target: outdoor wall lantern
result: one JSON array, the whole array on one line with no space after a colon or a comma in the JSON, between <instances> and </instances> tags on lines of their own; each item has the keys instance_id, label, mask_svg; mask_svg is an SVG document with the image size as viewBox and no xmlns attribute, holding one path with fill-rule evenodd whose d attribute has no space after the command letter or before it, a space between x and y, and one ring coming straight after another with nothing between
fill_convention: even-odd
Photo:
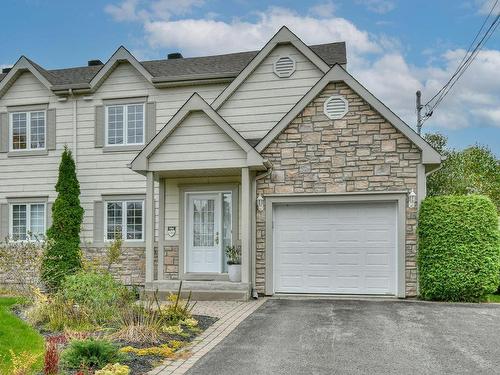
<instances>
[{"instance_id":1,"label":"outdoor wall lantern","mask_svg":"<svg viewBox=\"0 0 500 375\"><path fill-rule=\"evenodd\" d=\"M264 199L261 194L259 194L256 200L257 206L258 211L262 212L264 209Z\"/></svg>"},{"instance_id":2,"label":"outdoor wall lantern","mask_svg":"<svg viewBox=\"0 0 500 375\"><path fill-rule=\"evenodd\" d=\"M413 189L412 189L410 193L409 194L408 198L409 198L408 204L409 208L415 208L416 204L416 194Z\"/></svg>"}]
</instances>

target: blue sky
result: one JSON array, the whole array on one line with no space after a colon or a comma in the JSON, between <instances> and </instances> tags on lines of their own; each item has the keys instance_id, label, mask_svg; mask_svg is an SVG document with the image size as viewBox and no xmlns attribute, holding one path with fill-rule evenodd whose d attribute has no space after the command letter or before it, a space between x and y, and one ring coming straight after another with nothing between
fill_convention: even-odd
<instances>
[{"instance_id":1,"label":"blue sky","mask_svg":"<svg viewBox=\"0 0 500 375\"><path fill-rule=\"evenodd\" d=\"M125 45L140 59L160 58L173 51L180 51L186 56L191 56L259 49L283 23L307 43L318 43L346 40L348 48L348 69L369 89L412 126L415 122L414 95L417 89L422 89L424 101L432 96L453 72L494 1L486 0L398 1L394 0L308 1L138 0L70 1L48 0L2 0L2 21L0 66L10 66L23 54L48 69L85 65L87 60L97 58L105 60L121 45ZM497 30L474 63L424 126L424 131L439 131L448 136L451 145L460 148L477 142L488 146L500 155L500 34Z\"/></svg>"}]
</instances>

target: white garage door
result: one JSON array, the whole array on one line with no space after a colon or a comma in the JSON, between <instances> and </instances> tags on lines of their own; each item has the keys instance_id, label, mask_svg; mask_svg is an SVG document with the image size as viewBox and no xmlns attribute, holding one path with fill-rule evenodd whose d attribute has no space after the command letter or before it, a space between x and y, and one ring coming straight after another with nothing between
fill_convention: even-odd
<instances>
[{"instance_id":1,"label":"white garage door","mask_svg":"<svg viewBox=\"0 0 500 375\"><path fill-rule=\"evenodd\" d=\"M350 294L396 294L396 235L397 216L396 203L358 203L342 204L299 204L276 206L274 213L274 292L291 293L327 293Z\"/></svg>"}]
</instances>

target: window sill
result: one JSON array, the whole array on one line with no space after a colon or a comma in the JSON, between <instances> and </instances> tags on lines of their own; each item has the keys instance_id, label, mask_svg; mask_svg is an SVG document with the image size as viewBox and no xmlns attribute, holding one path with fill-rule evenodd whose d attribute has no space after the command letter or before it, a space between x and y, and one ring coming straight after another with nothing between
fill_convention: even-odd
<instances>
[{"instance_id":1,"label":"window sill","mask_svg":"<svg viewBox=\"0 0 500 375\"><path fill-rule=\"evenodd\" d=\"M104 153L113 152L122 152L141 151L144 147L144 145L120 145L116 146L105 146L103 147L103 151Z\"/></svg>"},{"instance_id":2,"label":"window sill","mask_svg":"<svg viewBox=\"0 0 500 375\"><path fill-rule=\"evenodd\" d=\"M48 155L48 150L44 149L45 150L27 150L13 151L9 151L7 154L8 157L23 157L40 156L44 156Z\"/></svg>"}]
</instances>

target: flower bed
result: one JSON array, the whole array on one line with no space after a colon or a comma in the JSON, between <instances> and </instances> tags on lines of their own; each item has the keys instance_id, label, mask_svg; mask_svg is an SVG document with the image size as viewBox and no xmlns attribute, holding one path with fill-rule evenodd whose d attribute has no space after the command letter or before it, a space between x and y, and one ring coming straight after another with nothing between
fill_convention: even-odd
<instances>
[{"instance_id":1,"label":"flower bed","mask_svg":"<svg viewBox=\"0 0 500 375\"><path fill-rule=\"evenodd\" d=\"M184 358L190 355L186 347L202 332L216 321L216 318L192 315L191 311L194 306L189 297L185 300L179 299L180 291L172 296L162 305L154 295L139 301L133 298L123 286L110 278L108 273L95 271L82 271L73 277L67 278L59 292L49 295L36 290L32 295L31 302L16 309L15 313L34 327L45 337L46 344L43 374L51 375L66 374L86 375L91 374L101 375L116 374L144 374L160 364L166 359ZM98 290L106 285L106 291L99 295Z\"/></svg>"}]
</instances>

